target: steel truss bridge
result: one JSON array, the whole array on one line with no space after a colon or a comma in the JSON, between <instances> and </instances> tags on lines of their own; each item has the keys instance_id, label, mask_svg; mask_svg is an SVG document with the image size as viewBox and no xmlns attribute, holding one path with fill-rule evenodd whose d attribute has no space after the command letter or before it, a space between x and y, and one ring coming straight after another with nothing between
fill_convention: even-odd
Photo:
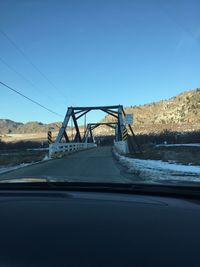
<instances>
[{"instance_id":1,"label":"steel truss bridge","mask_svg":"<svg viewBox=\"0 0 200 267\"><path fill-rule=\"evenodd\" d=\"M93 130L101 125L105 125L114 129L115 131L115 140L114 145L118 151L125 154L132 152L140 152L140 148L138 144L132 128L130 124L126 124L125 118L126 114L124 110L122 105L116 105L112 106L105 106L83 107L69 107L67 111L63 122L56 139L54 143L50 144L50 148L49 149L51 157L58 156L62 155L69 152L95 147L96 145L93 138ZM107 122L101 123L88 123L83 136L81 134L78 122L79 119L84 116L88 113L95 110L102 111L114 118L114 121ZM67 132L71 120L74 123L75 133L74 137L71 141ZM129 136L127 127L132 137L131 142L130 141ZM92 143L88 142L88 140L92 140Z\"/></svg>"}]
</instances>

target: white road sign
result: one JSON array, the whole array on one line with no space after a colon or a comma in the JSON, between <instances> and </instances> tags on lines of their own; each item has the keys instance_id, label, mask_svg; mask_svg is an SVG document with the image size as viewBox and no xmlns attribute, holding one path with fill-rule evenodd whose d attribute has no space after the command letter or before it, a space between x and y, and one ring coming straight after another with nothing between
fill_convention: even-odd
<instances>
[{"instance_id":1,"label":"white road sign","mask_svg":"<svg viewBox=\"0 0 200 267\"><path fill-rule=\"evenodd\" d=\"M133 123L133 114L126 114L125 117L125 124L129 124L132 125Z\"/></svg>"}]
</instances>

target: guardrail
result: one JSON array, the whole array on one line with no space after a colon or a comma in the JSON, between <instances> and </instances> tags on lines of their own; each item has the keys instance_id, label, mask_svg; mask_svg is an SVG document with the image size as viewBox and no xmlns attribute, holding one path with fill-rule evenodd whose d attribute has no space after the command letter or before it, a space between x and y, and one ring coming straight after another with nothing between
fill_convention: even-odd
<instances>
[{"instance_id":1,"label":"guardrail","mask_svg":"<svg viewBox=\"0 0 200 267\"><path fill-rule=\"evenodd\" d=\"M97 145L93 143L63 143L55 144L57 143L53 143L49 145L49 156L50 158L55 157L59 157L64 155L70 153L81 150L83 150L96 147Z\"/></svg>"},{"instance_id":2,"label":"guardrail","mask_svg":"<svg viewBox=\"0 0 200 267\"><path fill-rule=\"evenodd\" d=\"M114 147L116 148L117 152L124 154L128 154L129 152L129 150L127 140L126 141L122 141L114 142Z\"/></svg>"}]
</instances>

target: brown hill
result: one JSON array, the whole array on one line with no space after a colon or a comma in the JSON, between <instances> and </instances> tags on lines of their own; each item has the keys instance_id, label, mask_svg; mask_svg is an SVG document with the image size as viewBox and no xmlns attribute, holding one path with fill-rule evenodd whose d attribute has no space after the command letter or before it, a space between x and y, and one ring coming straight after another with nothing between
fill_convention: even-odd
<instances>
[{"instance_id":1,"label":"brown hill","mask_svg":"<svg viewBox=\"0 0 200 267\"><path fill-rule=\"evenodd\" d=\"M183 131L200 130L200 89L198 88L193 90L187 91L169 99L138 106L133 106L125 108L125 112L133 114L134 118L133 128L137 134L139 132L145 133L152 132L159 132L165 130ZM113 120L109 115L105 117L104 121L111 121Z\"/></svg>"},{"instance_id":2,"label":"brown hill","mask_svg":"<svg viewBox=\"0 0 200 267\"><path fill-rule=\"evenodd\" d=\"M59 127L61 126L61 122L46 124L44 124L40 122L30 122L23 124L24 123L15 122L11 120L4 119L0 119L0 133L1 135L8 134L21 134L34 133L38 133L47 132L50 127L52 131L58 131Z\"/></svg>"},{"instance_id":3,"label":"brown hill","mask_svg":"<svg viewBox=\"0 0 200 267\"><path fill-rule=\"evenodd\" d=\"M23 123L15 122L11 120L5 119L0 119L0 134L5 134L10 133L16 131L19 126L23 125Z\"/></svg>"}]
</instances>

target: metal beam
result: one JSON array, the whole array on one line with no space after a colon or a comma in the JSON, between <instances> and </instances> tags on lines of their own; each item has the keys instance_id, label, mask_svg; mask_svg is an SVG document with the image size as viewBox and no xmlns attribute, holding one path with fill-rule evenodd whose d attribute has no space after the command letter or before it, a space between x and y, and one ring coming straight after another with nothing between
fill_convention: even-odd
<instances>
[{"instance_id":1,"label":"metal beam","mask_svg":"<svg viewBox=\"0 0 200 267\"><path fill-rule=\"evenodd\" d=\"M112 106L98 106L90 107L92 106L86 107L69 107L66 114L63 122L57 137L55 143L60 143L63 137L64 137L66 142L70 142L69 138L67 134L67 130L66 130L69 123L70 118L72 118L74 125L76 131L74 140L77 142L81 142L86 141L90 135L93 140L93 136L92 131L99 126L104 125L105 125L114 129L115 129L116 142L117 141L121 141L122 139L122 133L125 126L124 118L125 116L126 115L122 105L114 105ZM110 115L111 116L116 118L116 121L112 122L92 123L88 124L86 130L85 128L84 136L85 137L81 138L81 134L79 129L78 120L80 118L92 110L100 110ZM129 126L133 137L138 148L139 149L140 148L135 136L131 127Z\"/></svg>"},{"instance_id":2,"label":"metal beam","mask_svg":"<svg viewBox=\"0 0 200 267\"><path fill-rule=\"evenodd\" d=\"M113 110L109 109L107 109L107 111L117 114L118 114L118 111Z\"/></svg>"},{"instance_id":3,"label":"metal beam","mask_svg":"<svg viewBox=\"0 0 200 267\"><path fill-rule=\"evenodd\" d=\"M76 120L77 120L86 114L90 111L90 109L86 111L81 114L77 117L76 116ZM81 110L81 112L82 112L82 111Z\"/></svg>"},{"instance_id":4,"label":"metal beam","mask_svg":"<svg viewBox=\"0 0 200 267\"><path fill-rule=\"evenodd\" d=\"M115 129L116 127L116 126L109 124L106 125L109 127Z\"/></svg>"},{"instance_id":5,"label":"metal beam","mask_svg":"<svg viewBox=\"0 0 200 267\"><path fill-rule=\"evenodd\" d=\"M122 134L124 126L123 117L122 118L123 107L121 106L119 106L118 111L118 125L117 130L118 128L117 137L117 141L121 141L122 139Z\"/></svg>"},{"instance_id":6,"label":"metal beam","mask_svg":"<svg viewBox=\"0 0 200 267\"><path fill-rule=\"evenodd\" d=\"M118 116L107 110L103 108L99 109L106 113L116 118L118 118Z\"/></svg>"},{"instance_id":7,"label":"metal beam","mask_svg":"<svg viewBox=\"0 0 200 267\"><path fill-rule=\"evenodd\" d=\"M65 130L63 134L63 135L65 138L66 142L69 142L69 139L67 134Z\"/></svg>"},{"instance_id":8,"label":"metal beam","mask_svg":"<svg viewBox=\"0 0 200 267\"><path fill-rule=\"evenodd\" d=\"M82 142L80 133L79 129L75 115L73 111L72 110L72 114L71 114L74 124L76 131L75 141L81 142L81 140Z\"/></svg>"},{"instance_id":9,"label":"metal beam","mask_svg":"<svg viewBox=\"0 0 200 267\"><path fill-rule=\"evenodd\" d=\"M89 130L90 132L90 136L93 143L94 141L92 131L91 126Z\"/></svg>"},{"instance_id":10,"label":"metal beam","mask_svg":"<svg viewBox=\"0 0 200 267\"><path fill-rule=\"evenodd\" d=\"M55 141L55 143L60 143L63 136L68 123L72 113L72 108L68 108L67 112L65 116L65 118L63 122L57 137Z\"/></svg>"},{"instance_id":11,"label":"metal beam","mask_svg":"<svg viewBox=\"0 0 200 267\"><path fill-rule=\"evenodd\" d=\"M82 111L90 109L91 110L92 110L109 109L107 110L112 109L118 109L118 108L123 106L121 105L115 105L113 106L98 106L90 107L92 106L86 107L71 107L75 112L75 110L80 111Z\"/></svg>"},{"instance_id":12,"label":"metal beam","mask_svg":"<svg viewBox=\"0 0 200 267\"><path fill-rule=\"evenodd\" d=\"M90 123L87 125L92 127L92 130L99 126L104 125L105 125L114 129L117 127L113 125L117 125L117 122L110 122L108 123Z\"/></svg>"},{"instance_id":13,"label":"metal beam","mask_svg":"<svg viewBox=\"0 0 200 267\"><path fill-rule=\"evenodd\" d=\"M111 124L115 125L118 123L116 122L107 122L109 123L103 122L104 123L99 122L101 123L88 123L88 125L106 125Z\"/></svg>"}]
</instances>

